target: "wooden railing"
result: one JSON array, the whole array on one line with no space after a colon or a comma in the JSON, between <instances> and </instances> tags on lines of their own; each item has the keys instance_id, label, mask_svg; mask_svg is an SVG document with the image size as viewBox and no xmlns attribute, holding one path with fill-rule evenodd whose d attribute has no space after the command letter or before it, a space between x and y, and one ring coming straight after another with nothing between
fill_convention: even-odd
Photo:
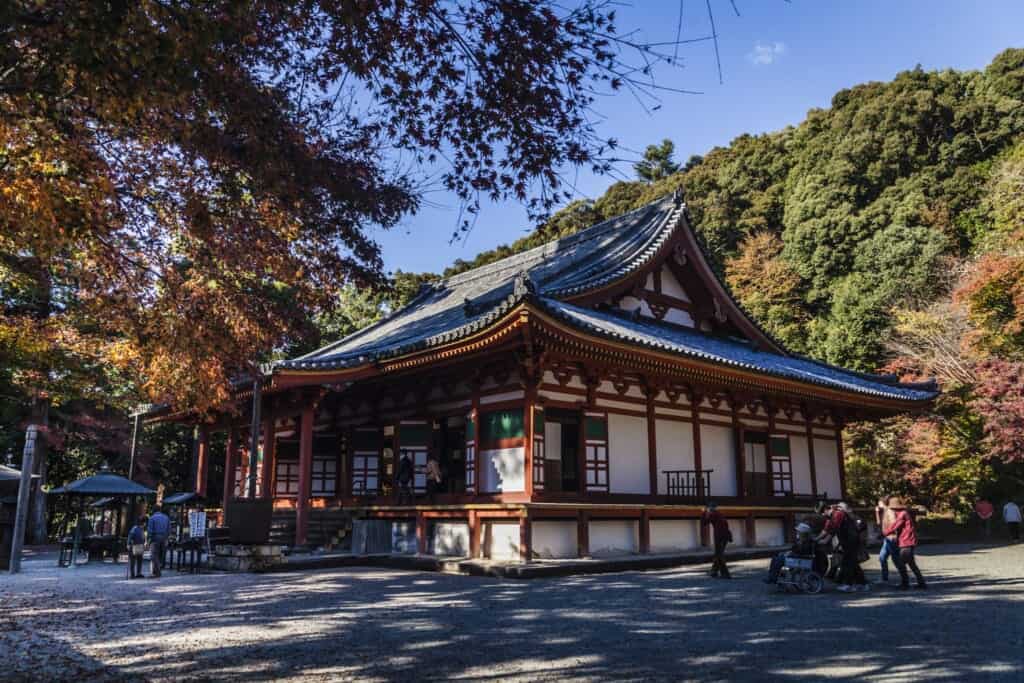
<instances>
[{"instance_id":1,"label":"wooden railing","mask_svg":"<svg viewBox=\"0 0 1024 683\"><path fill-rule=\"evenodd\" d=\"M667 495L671 498L686 498L704 500L710 497L710 476L713 470L666 470L662 472L666 478L666 487Z\"/></svg>"}]
</instances>

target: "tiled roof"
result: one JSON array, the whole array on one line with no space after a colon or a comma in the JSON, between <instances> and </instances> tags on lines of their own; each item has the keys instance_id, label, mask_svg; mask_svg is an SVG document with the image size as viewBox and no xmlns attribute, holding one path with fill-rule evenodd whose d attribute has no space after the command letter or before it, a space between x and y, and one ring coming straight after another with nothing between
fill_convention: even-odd
<instances>
[{"instance_id":1,"label":"tiled roof","mask_svg":"<svg viewBox=\"0 0 1024 683\"><path fill-rule=\"evenodd\" d=\"M570 236L428 285L409 305L374 325L304 356L278 364L281 368L302 369L328 369L349 367L454 340L487 326L509 309L509 302L516 299L514 290L517 277L525 275L539 293L552 296L563 296L597 287L625 276L643 266L678 228L682 206L668 197Z\"/></svg>"},{"instance_id":2,"label":"tiled roof","mask_svg":"<svg viewBox=\"0 0 1024 683\"><path fill-rule=\"evenodd\" d=\"M748 343L645 319L634 320L626 315L577 307L560 299L604 286L643 268L683 224L684 206L669 196L628 213L604 222L573 235L425 286L409 305L373 325L307 355L277 364L277 368L297 370L329 370L353 367L452 342L488 327L527 298L575 328L647 347L779 377L863 394L910 401L929 400L937 393L929 386L901 385L893 378L854 372L801 357L758 350Z\"/></svg>"},{"instance_id":3,"label":"tiled roof","mask_svg":"<svg viewBox=\"0 0 1024 683\"><path fill-rule=\"evenodd\" d=\"M691 329L668 325L644 318L634 319L626 314L586 309L549 298L540 298L540 304L550 313L580 330L662 351L764 374L857 393L910 401L924 401L935 397L935 390L902 385L889 378L850 371L803 357L785 356L758 350L746 341L717 337Z\"/></svg>"}]
</instances>

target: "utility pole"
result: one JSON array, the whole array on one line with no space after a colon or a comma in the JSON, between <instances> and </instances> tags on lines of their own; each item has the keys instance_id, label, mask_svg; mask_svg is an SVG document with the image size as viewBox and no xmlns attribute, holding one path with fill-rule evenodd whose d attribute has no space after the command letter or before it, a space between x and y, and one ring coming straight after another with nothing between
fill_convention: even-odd
<instances>
[{"instance_id":1,"label":"utility pole","mask_svg":"<svg viewBox=\"0 0 1024 683\"><path fill-rule=\"evenodd\" d=\"M139 430L141 418L144 411L137 408L137 411L132 416L134 420L131 443L130 454L130 459L128 477L129 480L133 480L134 468L134 463L136 456Z\"/></svg>"},{"instance_id":2,"label":"utility pole","mask_svg":"<svg viewBox=\"0 0 1024 683\"><path fill-rule=\"evenodd\" d=\"M16 512L13 542L9 570L12 575L21 572L21 559L29 508L30 489L33 464L38 433L38 425L32 423L27 429L22 463Z\"/></svg>"},{"instance_id":3,"label":"utility pole","mask_svg":"<svg viewBox=\"0 0 1024 683\"><path fill-rule=\"evenodd\" d=\"M256 498L256 489L261 421L261 395L262 373L258 365L255 365L255 377L253 383L253 396L248 478L248 498L252 499Z\"/></svg>"}]
</instances>

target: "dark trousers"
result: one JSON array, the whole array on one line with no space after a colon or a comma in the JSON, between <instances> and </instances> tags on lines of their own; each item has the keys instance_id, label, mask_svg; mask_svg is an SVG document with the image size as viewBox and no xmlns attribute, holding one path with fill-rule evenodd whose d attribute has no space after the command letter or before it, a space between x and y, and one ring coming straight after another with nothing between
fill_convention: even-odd
<instances>
[{"instance_id":1,"label":"dark trousers","mask_svg":"<svg viewBox=\"0 0 1024 683\"><path fill-rule=\"evenodd\" d=\"M724 539L720 540L716 538L714 544L714 554L711 571L711 576L717 576L721 575L724 578L730 578L729 571L724 556L726 547L729 542Z\"/></svg>"},{"instance_id":2,"label":"dark trousers","mask_svg":"<svg viewBox=\"0 0 1024 683\"><path fill-rule=\"evenodd\" d=\"M908 546L906 547L901 547L896 557L898 558L897 565L901 578L901 584L904 586L909 586L909 578L908 567L913 571L916 581L919 586L924 586L925 582L924 578L916 563L914 546Z\"/></svg>"},{"instance_id":3,"label":"dark trousers","mask_svg":"<svg viewBox=\"0 0 1024 683\"><path fill-rule=\"evenodd\" d=\"M151 575L155 577L160 577L161 575L166 553L166 547L167 539L162 537L156 537L151 542Z\"/></svg>"},{"instance_id":4,"label":"dark trousers","mask_svg":"<svg viewBox=\"0 0 1024 683\"><path fill-rule=\"evenodd\" d=\"M130 576L133 578L137 576L142 576L143 556L142 554L136 554L129 552L130 572Z\"/></svg>"},{"instance_id":5,"label":"dark trousers","mask_svg":"<svg viewBox=\"0 0 1024 683\"><path fill-rule=\"evenodd\" d=\"M773 583L777 582L781 570L784 565L787 554L786 552L782 552L772 557L769 568L769 576L768 578L769 582Z\"/></svg>"},{"instance_id":6,"label":"dark trousers","mask_svg":"<svg viewBox=\"0 0 1024 683\"><path fill-rule=\"evenodd\" d=\"M1010 535L1011 539L1015 541L1020 540L1020 522L1008 522L1007 525Z\"/></svg>"},{"instance_id":7,"label":"dark trousers","mask_svg":"<svg viewBox=\"0 0 1024 683\"><path fill-rule=\"evenodd\" d=\"M841 584L862 585L867 583L866 578L859 562L859 548L855 546L844 547L841 556L841 562L840 571L838 579Z\"/></svg>"}]
</instances>

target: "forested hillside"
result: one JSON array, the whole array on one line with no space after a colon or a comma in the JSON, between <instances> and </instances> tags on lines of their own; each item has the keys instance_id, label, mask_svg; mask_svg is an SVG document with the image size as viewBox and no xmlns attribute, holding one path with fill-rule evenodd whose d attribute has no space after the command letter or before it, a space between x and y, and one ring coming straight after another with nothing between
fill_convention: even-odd
<instances>
[{"instance_id":1,"label":"forested hillside","mask_svg":"<svg viewBox=\"0 0 1024 683\"><path fill-rule=\"evenodd\" d=\"M964 509L979 493L1000 498L1020 486L1024 453L1024 110L1024 50L1006 50L981 72L907 70L888 83L869 83L836 93L829 109L811 110L801 124L762 136L744 135L660 178L616 183L595 201L578 200L555 214L547 224L523 239L453 265L443 275L450 275L569 234L682 187L698 230L736 296L775 335L795 351L836 364L868 371L887 369L914 376L937 376L945 392L935 416L851 429L851 477L858 495L867 498L887 489L913 493L921 503ZM344 306L341 315L371 321L376 310L372 295L364 295L360 306ZM435 276L399 274L398 304L413 291L415 280ZM334 316L332 331L344 328Z\"/></svg>"}]
</instances>

